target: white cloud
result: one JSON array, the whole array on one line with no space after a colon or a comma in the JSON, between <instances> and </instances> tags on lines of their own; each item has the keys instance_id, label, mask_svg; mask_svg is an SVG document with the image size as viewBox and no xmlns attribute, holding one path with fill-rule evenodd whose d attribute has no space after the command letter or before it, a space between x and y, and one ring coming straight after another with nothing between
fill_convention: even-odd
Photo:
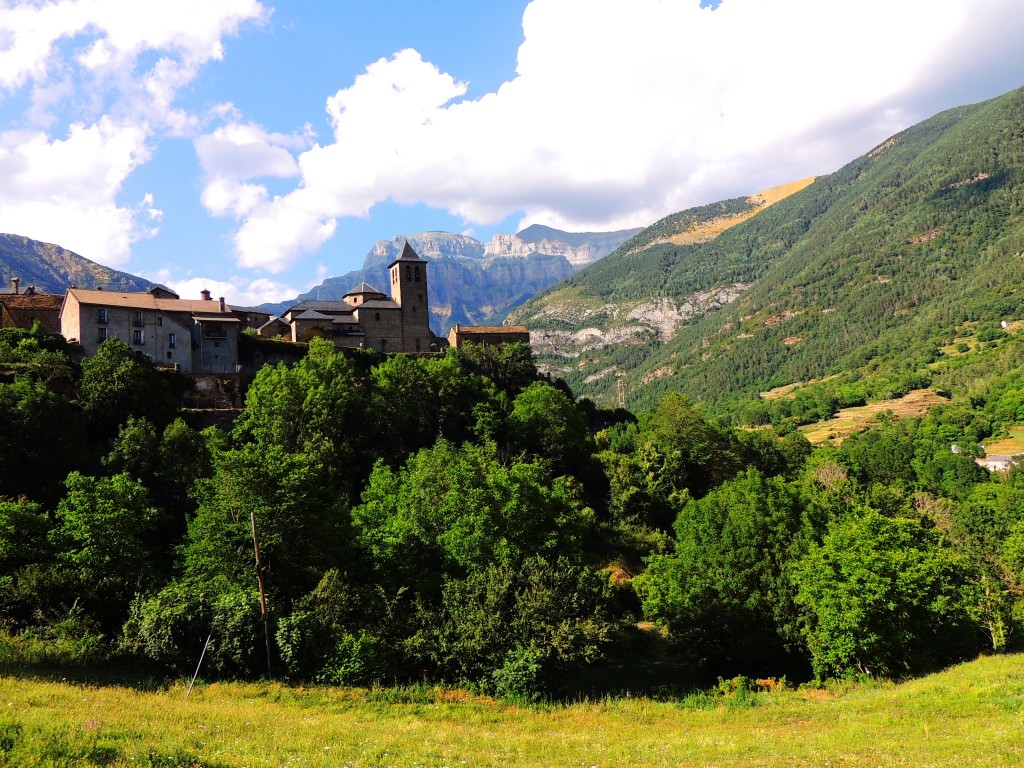
<instances>
[{"instance_id":1,"label":"white cloud","mask_svg":"<svg viewBox=\"0 0 1024 768\"><path fill-rule=\"evenodd\" d=\"M307 124L301 133L289 135L269 132L262 127L251 123L243 123L233 120L210 133L197 137L193 142L206 178L201 200L205 208L215 216L229 215L242 219L267 200L269 193L264 185L247 183L242 180L272 177L290 178L299 176L300 170L290 150L310 148L312 141L312 129ZM228 105L221 105L215 112L230 117L234 117L234 109Z\"/></svg>"},{"instance_id":2,"label":"white cloud","mask_svg":"<svg viewBox=\"0 0 1024 768\"><path fill-rule=\"evenodd\" d=\"M169 268L157 272L144 275L147 279L167 286L186 299L200 299L202 290L209 290L213 299L224 297L228 305L241 306L257 306L264 303L272 303L293 298L300 292L289 285L264 278L251 279L239 276L232 276L227 280L220 280L204 277L195 277L175 278Z\"/></svg>"},{"instance_id":3,"label":"white cloud","mask_svg":"<svg viewBox=\"0 0 1024 768\"><path fill-rule=\"evenodd\" d=\"M203 64L223 57L222 37L236 33L243 22L265 20L270 13L256 0L148 0L142 3L125 0L8 0L0 17L0 107L9 98L27 99L29 107L0 126L0 230L58 243L105 264L123 265L129 258L133 241L154 235L161 214L151 198L136 204L119 200L124 182L139 166L150 159L154 142L161 137L194 134L200 121L174 104L179 90L193 81Z\"/></svg>"},{"instance_id":4,"label":"white cloud","mask_svg":"<svg viewBox=\"0 0 1024 768\"><path fill-rule=\"evenodd\" d=\"M246 217L234 238L239 264L278 270L333 235L337 217L365 215L383 200L445 208L471 225L492 223L518 211L525 212L523 224L538 222L569 229L613 228L646 224L672 211L835 169L886 136L951 104L948 88L955 80L957 101L987 97L1024 82L1024 19L1017 0L990 0L982 14L972 0L866 0L852 5L816 0L725 0L713 11L692 0L534 0L525 11L516 78L477 100L463 100L467 86L407 49L373 64L351 84L326 100L334 132L332 144L313 146L298 156L299 179L294 192L219 209Z\"/></svg>"}]
</instances>

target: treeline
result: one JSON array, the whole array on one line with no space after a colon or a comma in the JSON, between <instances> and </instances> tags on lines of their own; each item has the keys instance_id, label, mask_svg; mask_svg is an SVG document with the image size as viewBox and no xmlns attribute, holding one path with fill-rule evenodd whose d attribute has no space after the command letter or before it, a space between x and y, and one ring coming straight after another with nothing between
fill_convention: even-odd
<instances>
[{"instance_id":1,"label":"treeline","mask_svg":"<svg viewBox=\"0 0 1024 768\"><path fill-rule=\"evenodd\" d=\"M562 695L599 679L610 690L636 690L642 666L658 665L660 684L670 688L722 676L900 676L1014 645L1024 621L1024 479L1017 472L996 479L949 445L967 442L986 403L959 402L924 419L888 424L836 447L814 449L800 434L724 428L706 419L682 397L668 394L649 414L603 411L538 377L528 347L513 345L414 358L345 351L315 339L301 363L263 368L248 388L244 409L231 430L193 429L175 403L180 385L115 339L78 365L60 339L37 330L0 335L0 619L8 647L61 646L86 663L113 657L179 674L191 671L208 636L204 676L247 677L265 674L336 684L440 682L511 696ZM254 528L258 538L267 620L264 625L254 552Z\"/></svg>"}]
</instances>

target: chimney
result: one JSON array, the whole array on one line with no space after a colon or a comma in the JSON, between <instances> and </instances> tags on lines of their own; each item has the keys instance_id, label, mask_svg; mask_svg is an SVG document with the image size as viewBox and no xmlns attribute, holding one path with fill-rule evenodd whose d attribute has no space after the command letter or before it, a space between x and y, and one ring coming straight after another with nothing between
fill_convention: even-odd
<instances>
[{"instance_id":1,"label":"chimney","mask_svg":"<svg viewBox=\"0 0 1024 768\"><path fill-rule=\"evenodd\" d=\"M12 291L13 294L18 294L19 290L20 278L18 277L11 277Z\"/></svg>"},{"instance_id":2,"label":"chimney","mask_svg":"<svg viewBox=\"0 0 1024 768\"><path fill-rule=\"evenodd\" d=\"M219 309L222 313L226 312L225 298L220 296L219 301L219 305L220 305Z\"/></svg>"},{"instance_id":3,"label":"chimney","mask_svg":"<svg viewBox=\"0 0 1024 768\"><path fill-rule=\"evenodd\" d=\"M211 295L210 290L204 289L200 292L201 294L201 299L204 301L211 301Z\"/></svg>"}]
</instances>

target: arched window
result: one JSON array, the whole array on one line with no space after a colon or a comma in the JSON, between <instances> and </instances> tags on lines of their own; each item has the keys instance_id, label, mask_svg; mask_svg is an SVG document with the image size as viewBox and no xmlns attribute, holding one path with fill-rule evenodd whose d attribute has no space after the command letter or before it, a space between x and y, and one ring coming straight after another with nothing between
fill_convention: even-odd
<instances>
[{"instance_id":1,"label":"arched window","mask_svg":"<svg viewBox=\"0 0 1024 768\"><path fill-rule=\"evenodd\" d=\"M411 280L411 269L410 265L406 265L406 279L407 281Z\"/></svg>"},{"instance_id":2,"label":"arched window","mask_svg":"<svg viewBox=\"0 0 1024 768\"><path fill-rule=\"evenodd\" d=\"M417 264L417 266L415 266L415 281L418 282L420 281L420 268Z\"/></svg>"}]
</instances>

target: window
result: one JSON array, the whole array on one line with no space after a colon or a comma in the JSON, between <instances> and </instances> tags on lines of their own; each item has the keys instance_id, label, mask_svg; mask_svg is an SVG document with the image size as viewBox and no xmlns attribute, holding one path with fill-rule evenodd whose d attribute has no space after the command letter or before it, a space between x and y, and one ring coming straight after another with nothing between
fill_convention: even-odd
<instances>
[{"instance_id":1,"label":"window","mask_svg":"<svg viewBox=\"0 0 1024 768\"><path fill-rule=\"evenodd\" d=\"M380 321L380 314L379 312L375 312L375 321Z\"/></svg>"},{"instance_id":2,"label":"window","mask_svg":"<svg viewBox=\"0 0 1024 768\"><path fill-rule=\"evenodd\" d=\"M415 343L415 348L417 352L419 352L421 347L421 342L420 338L416 338Z\"/></svg>"},{"instance_id":3,"label":"window","mask_svg":"<svg viewBox=\"0 0 1024 768\"><path fill-rule=\"evenodd\" d=\"M411 266L407 264L406 267L406 280L409 281L411 280Z\"/></svg>"},{"instance_id":4,"label":"window","mask_svg":"<svg viewBox=\"0 0 1024 768\"><path fill-rule=\"evenodd\" d=\"M141 327L144 325L143 320L143 316L141 311L133 311L133 326L137 327Z\"/></svg>"},{"instance_id":5,"label":"window","mask_svg":"<svg viewBox=\"0 0 1024 768\"><path fill-rule=\"evenodd\" d=\"M107 323L108 321L107 308L98 308L98 315L97 319L99 323Z\"/></svg>"},{"instance_id":6,"label":"window","mask_svg":"<svg viewBox=\"0 0 1024 768\"><path fill-rule=\"evenodd\" d=\"M108 339L108 329L104 327L97 328L97 341L102 343Z\"/></svg>"},{"instance_id":7,"label":"window","mask_svg":"<svg viewBox=\"0 0 1024 768\"><path fill-rule=\"evenodd\" d=\"M173 354L169 349L167 352L167 359L172 359Z\"/></svg>"},{"instance_id":8,"label":"window","mask_svg":"<svg viewBox=\"0 0 1024 768\"><path fill-rule=\"evenodd\" d=\"M171 332L168 336L168 347L172 349L176 347L176 334Z\"/></svg>"},{"instance_id":9,"label":"window","mask_svg":"<svg viewBox=\"0 0 1024 768\"><path fill-rule=\"evenodd\" d=\"M139 345L143 345L145 341L144 331L140 329L134 329L132 339L133 344Z\"/></svg>"},{"instance_id":10,"label":"window","mask_svg":"<svg viewBox=\"0 0 1024 768\"><path fill-rule=\"evenodd\" d=\"M157 325L161 327L162 327L163 323L162 322L162 317L157 317Z\"/></svg>"},{"instance_id":11,"label":"window","mask_svg":"<svg viewBox=\"0 0 1024 768\"><path fill-rule=\"evenodd\" d=\"M420 281L420 268L417 264L417 266L415 266L415 281L418 282Z\"/></svg>"}]
</instances>

